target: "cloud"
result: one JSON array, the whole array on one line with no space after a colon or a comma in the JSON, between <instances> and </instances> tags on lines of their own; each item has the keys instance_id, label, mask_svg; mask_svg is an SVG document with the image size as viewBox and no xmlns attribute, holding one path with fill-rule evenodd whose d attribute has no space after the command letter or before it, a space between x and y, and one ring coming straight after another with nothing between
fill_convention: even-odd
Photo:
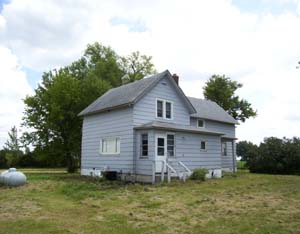
<instances>
[{"instance_id":1,"label":"cloud","mask_svg":"<svg viewBox=\"0 0 300 234\"><path fill-rule=\"evenodd\" d=\"M78 58L82 53L87 43L98 41L113 48L122 55L138 50L146 54L153 56L153 60L158 70L163 70L167 68L180 76L180 84L187 95L192 96L202 97L202 87L211 74L225 74L245 85L237 94L253 103L254 108L258 109L258 117L237 127L237 137L242 140L250 140L258 142L268 135L283 136L291 136L299 134L300 130L287 116L298 116L299 110L293 100L300 100L298 89L300 70L294 69L299 59L300 49L300 32L296 29L300 28L300 0L278 0L279 4L298 4L298 12L286 10L273 14L269 12L246 12L238 8L234 1L226 0L199 1L193 0L186 2L178 0L152 1L122 1L118 0L106 1L49 1L23 0L4 5L0 18L0 40L3 45L11 49L18 58L21 65L36 71L42 71L55 67L66 65ZM263 3L273 4L269 0Z\"/></svg>"},{"instance_id":2,"label":"cloud","mask_svg":"<svg viewBox=\"0 0 300 234\"><path fill-rule=\"evenodd\" d=\"M16 56L12 54L10 50L1 46L0 47L0 108L0 147L2 147L7 137L7 133L13 125L19 128L21 120L24 107L22 99L28 94L33 93L28 83L26 78L26 74L20 70Z\"/></svg>"}]
</instances>

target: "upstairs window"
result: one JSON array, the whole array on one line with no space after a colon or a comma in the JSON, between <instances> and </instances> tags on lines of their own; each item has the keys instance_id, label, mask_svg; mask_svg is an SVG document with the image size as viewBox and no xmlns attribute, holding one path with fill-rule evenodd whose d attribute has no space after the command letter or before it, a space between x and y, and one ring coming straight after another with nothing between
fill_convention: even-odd
<instances>
[{"instance_id":1,"label":"upstairs window","mask_svg":"<svg viewBox=\"0 0 300 234\"><path fill-rule=\"evenodd\" d=\"M205 141L201 141L200 148L202 150L206 150L206 142Z\"/></svg>"},{"instance_id":2,"label":"upstairs window","mask_svg":"<svg viewBox=\"0 0 300 234\"><path fill-rule=\"evenodd\" d=\"M205 121L202 119L198 119L197 124L198 128L204 128L205 126Z\"/></svg>"},{"instance_id":3,"label":"upstairs window","mask_svg":"<svg viewBox=\"0 0 300 234\"><path fill-rule=\"evenodd\" d=\"M226 142L222 142L222 154L223 156L227 156L227 143Z\"/></svg>"},{"instance_id":4,"label":"upstairs window","mask_svg":"<svg viewBox=\"0 0 300 234\"><path fill-rule=\"evenodd\" d=\"M117 138L105 138L101 139L100 146L100 153L103 154L119 154L120 152L120 138L116 137Z\"/></svg>"},{"instance_id":5,"label":"upstairs window","mask_svg":"<svg viewBox=\"0 0 300 234\"><path fill-rule=\"evenodd\" d=\"M141 157L148 157L148 134L141 134Z\"/></svg>"},{"instance_id":6,"label":"upstairs window","mask_svg":"<svg viewBox=\"0 0 300 234\"><path fill-rule=\"evenodd\" d=\"M166 108L166 117L167 119L171 119L172 117L172 103L170 102L165 102Z\"/></svg>"},{"instance_id":7,"label":"upstairs window","mask_svg":"<svg viewBox=\"0 0 300 234\"><path fill-rule=\"evenodd\" d=\"M169 101L158 99L156 105L156 117L159 118L169 119L173 119L173 103L170 101Z\"/></svg>"},{"instance_id":8,"label":"upstairs window","mask_svg":"<svg viewBox=\"0 0 300 234\"><path fill-rule=\"evenodd\" d=\"M161 117L162 119L163 115L163 101L161 100L157 100L157 117Z\"/></svg>"}]
</instances>

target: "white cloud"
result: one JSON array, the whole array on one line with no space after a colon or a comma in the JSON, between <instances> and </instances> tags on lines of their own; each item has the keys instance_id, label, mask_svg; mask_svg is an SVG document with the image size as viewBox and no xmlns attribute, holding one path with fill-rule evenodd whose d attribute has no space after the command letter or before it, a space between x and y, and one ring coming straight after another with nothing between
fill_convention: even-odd
<instances>
[{"instance_id":1,"label":"white cloud","mask_svg":"<svg viewBox=\"0 0 300 234\"><path fill-rule=\"evenodd\" d=\"M78 58L82 53L87 43L97 41L113 47L119 54L127 54L136 50L152 55L158 70L168 69L179 74L181 78L180 83L187 95L201 97L205 80L213 73L225 74L245 85L238 93L253 104L254 108L258 108L258 117L238 126L237 137L242 140L246 139L258 142L265 136L291 136L299 134L300 130L295 120L299 113L295 100L300 100L298 91L300 71L295 69L300 53L300 32L297 30L300 26L299 10L300 0L290 0L298 3L298 13L285 11L277 15L241 12L230 0L190 1L171 0L159 1L119 1L57 1L14 0L9 4L4 6L2 14L4 24L1 31L1 16L0 20L0 41L14 52L20 60L21 65L37 70L43 70L67 64ZM141 22L146 30L134 31L132 22ZM113 18L124 19L124 23L110 24ZM284 2L288 0L278 0ZM130 21L130 25L125 24Z\"/></svg>"},{"instance_id":2,"label":"white cloud","mask_svg":"<svg viewBox=\"0 0 300 234\"><path fill-rule=\"evenodd\" d=\"M28 83L26 78L26 74L20 70L16 56L13 55L9 49L0 46L0 110L0 147L2 147L7 137L7 133L13 125L19 128L21 120L24 107L22 99L28 94L33 93Z\"/></svg>"}]
</instances>

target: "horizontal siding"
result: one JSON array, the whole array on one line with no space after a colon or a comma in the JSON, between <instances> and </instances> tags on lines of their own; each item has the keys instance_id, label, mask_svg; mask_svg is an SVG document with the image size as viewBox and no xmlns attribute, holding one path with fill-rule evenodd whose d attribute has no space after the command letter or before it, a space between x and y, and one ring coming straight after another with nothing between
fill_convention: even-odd
<instances>
[{"instance_id":1,"label":"horizontal siding","mask_svg":"<svg viewBox=\"0 0 300 234\"><path fill-rule=\"evenodd\" d=\"M134 142L133 135L132 108L127 108L125 109L120 109L85 117L83 122L82 139L82 152L81 165L83 169L93 169L91 168L102 169L106 166L111 170L127 172L133 172L133 146ZM108 137L120 137L120 155L104 155L100 154L100 139Z\"/></svg>"},{"instance_id":2,"label":"horizontal siding","mask_svg":"<svg viewBox=\"0 0 300 234\"><path fill-rule=\"evenodd\" d=\"M207 130L224 133L226 137L235 137L235 126L234 124L224 123L219 122L210 120L205 120L205 129ZM193 126L197 127L197 118L191 118L190 121L191 126Z\"/></svg>"},{"instance_id":3,"label":"horizontal siding","mask_svg":"<svg viewBox=\"0 0 300 234\"><path fill-rule=\"evenodd\" d=\"M152 175L152 161L154 160L155 150L155 137L153 129L148 131L136 131L136 140L137 144L136 153L137 158L136 171L137 174L146 175ZM141 134L144 133L148 133L148 157L146 158L140 158L141 150Z\"/></svg>"},{"instance_id":4,"label":"horizontal siding","mask_svg":"<svg viewBox=\"0 0 300 234\"><path fill-rule=\"evenodd\" d=\"M187 133L177 133L175 136L176 142L175 141L176 148L176 159L181 161L192 170L196 168L207 168L211 169L216 168L221 168L221 150L220 137L207 135ZM206 150L204 151L200 149L200 142L205 140L206 144Z\"/></svg>"},{"instance_id":5,"label":"horizontal siding","mask_svg":"<svg viewBox=\"0 0 300 234\"><path fill-rule=\"evenodd\" d=\"M216 136L198 134L177 132L172 132L175 133L175 159L181 161L186 165L192 170L198 168L218 169L222 168L221 149L221 141L220 137ZM155 134L166 134L165 131L152 130L148 132L149 136L149 159L143 159L137 158L137 174L152 175L152 160L155 159ZM136 134L137 144L137 148L140 149L140 136L141 132L137 130ZM204 151L200 149L200 141L206 141L206 150ZM138 157L140 153L138 149L137 153Z\"/></svg>"},{"instance_id":6,"label":"horizontal siding","mask_svg":"<svg viewBox=\"0 0 300 234\"><path fill-rule=\"evenodd\" d=\"M186 125L189 125L190 121L190 117L189 112L182 100L175 90L173 86L169 80L165 78L165 79L161 80L158 84L136 103L133 108L133 122L135 126L147 123L156 120L174 123ZM169 100L173 102L173 120L168 120L160 119L156 118L156 98L162 99Z\"/></svg>"},{"instance_id":7,"label":"horizontal siding","mask_svg":"<svg viewBox=\"0 0 300 234\"><path fill-rule=\"evenodd\" d=\"M233 169L233 157L232 144L231 142L226 142L227 146L227 155L225 156L222 155L222 168L226 168ZM234 147L234 152L235 150L235 145Z\"/></svg>"}]
</instances>

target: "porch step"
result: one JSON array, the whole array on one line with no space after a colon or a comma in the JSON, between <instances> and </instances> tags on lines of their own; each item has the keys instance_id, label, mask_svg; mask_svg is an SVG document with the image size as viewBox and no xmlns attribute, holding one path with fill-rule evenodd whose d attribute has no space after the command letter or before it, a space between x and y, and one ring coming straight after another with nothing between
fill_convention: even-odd
<instances>
[{"instance_id":1,"label":"porch step","mask_svg":"<svg viewBox=\"0 0 300 234\"><path fill-rule=\"evenodd\" d=\"M163 173L159 172L155 172L155 173L152 178L154 179L152 183L164 180L163 181L167 180L169 182L174 179L177 179L185 181L190 175L191 174L191 170L182 162L177 160L173 160L169 162L165 160L163 160L161 166L163 170L164 167L167 171ZM153 161L153 173L155 169L156 171L156 167L155 162L157 161Z\"/></svg>"}]
</instances>

